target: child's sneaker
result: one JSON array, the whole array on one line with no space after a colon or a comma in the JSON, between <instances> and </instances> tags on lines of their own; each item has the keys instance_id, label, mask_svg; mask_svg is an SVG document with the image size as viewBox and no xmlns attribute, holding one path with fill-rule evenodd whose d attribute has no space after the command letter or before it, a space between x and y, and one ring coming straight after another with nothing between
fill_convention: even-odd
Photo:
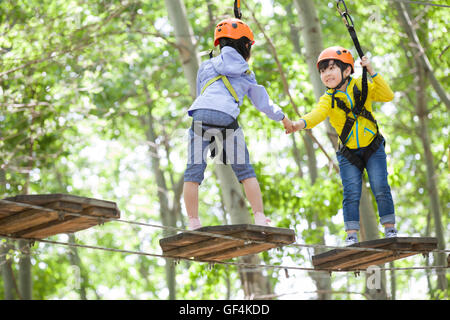
<instances>
[{"instance_id":1,"label":"child's sneaker","mask_svg":"<svg viewBox=\"0 0 450 320\"><path fill-rule=\"evenodd\" d=\"M348 246L358 243L358 238L357 233L348 233L345 240L345 245Z\"/></svg>"},{"instance_id":2,"label":"child's sneaker","mask_svg":"<svg viewBox=\"0 0 450 320\"><path fill-rule=\"evenodd\" d=\"M264 215L264 214L260 212L257 212L254 214L255 218L255 224L258 225L265 226L269 226L269 222L271 222L271 220Z\"/></svg>"},{"instance_id":3,"label":"child's sneaker","mask_svg":"<svg viewBox=\"0 0 450 320\"><path fill-rule=\"evenodd\" d=\"M191 230L195 230L201 228L202 226L200 222L199 218L189 218L188 225L188 229Z\"/></svg>"},{"instance_id":4,"label":"child's sneaker","mask_svg":"<svg viewBox=\"0 0 450 320\"><path fill-rule=\"evenodd\" d=\"M398 232L396 228L394 227L387 227L389 228L385 228L385 238L394 238L398 236Z\"/></svg>"}]
</instances>

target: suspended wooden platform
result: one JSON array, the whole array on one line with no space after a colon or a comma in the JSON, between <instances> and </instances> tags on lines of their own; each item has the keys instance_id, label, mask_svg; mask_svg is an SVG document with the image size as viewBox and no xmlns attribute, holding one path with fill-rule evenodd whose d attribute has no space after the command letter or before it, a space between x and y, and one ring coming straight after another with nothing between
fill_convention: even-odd
<instances>
[{"instance_id":1,"label":"suspended wooden platform","mask_svg":"<svg viewBox=\"0 0 450 320\"><path fill-rule=\"evenodd\" d=\"M193 258L198 260L221 261L241 256L258 253L273 248L280 247L295 242L295 235L294 231L289 229L246 224L238 224L236 225L214 226L208 226L195 230L210 233L238 238L238 240L220 238L212 236L195 234L186 232L181 233L177 235L161 239L160 244L164 254L172 257ZM252 243L251 240L259 241L264 243Z\"/></svg>"},{"instance_id":2,"label":"suspended wooden platform","mask_svg":"<svg viewBox=\"0 0 450 320\"><path fill-rule=\"evenodd\" d=\"M4 199L17 203L9 204L0 203L0 234L22 238L35 238L39 239L62 233L72 233L92 227L105 222L104 218L112 219L120 219L120 213L115 202L101 200L64 194L47 194L45 195L22 195ZM51 210L31 208L25 204L43 207ZM82 216L70 215L71 212Z\"/></svg>"},{"instance_id":3,"label":"suspended wooden platform","mask_svg":"<svg viewBox=\"0 0 450 320\"><path fill-rule=\"evenodd\" d=\"M370 248L392 250L384 252L337 249L335 249L313 256L312 260L314 268L332 271L354 271L365 270L372 265L378 265L410 256L418 254L425 254L437 248L437 239L430 237L397 237L395 238L389 238L366 241L351 245L348 247Z\"/></svg>"}]
</instances>

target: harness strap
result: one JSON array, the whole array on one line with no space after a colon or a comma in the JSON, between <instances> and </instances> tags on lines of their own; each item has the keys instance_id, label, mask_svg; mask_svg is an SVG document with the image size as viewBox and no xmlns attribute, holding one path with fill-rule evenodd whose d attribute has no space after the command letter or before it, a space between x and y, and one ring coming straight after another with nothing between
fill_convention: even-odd
<instances>
[{"instance_id":1,"label":"harness strap","mask_svg":"<svg viewBox=\"0 0 450 320\"><path fill-rule=\"evenodd\" d=\"M238 122L236 118L232 123L226 126L215 125L213 124L202 123L201 134L202 138L203 137L206 131L205 127L222 129L220 131L223 143L222 162L226 164L227 162L226 152L224 143L227 138L227 129L231 129L236 130L240 127ZM215 135L214 135L210 137L210 157L213 158L216 156L215 149ZM192 121L191 127L192 131L196 134L200 134L199 133L195 131L195 128L194 121Z\"/></svg>"},{"instance_id":2,"label":"harness strap","mask_svg":"<svg viewBox=\"0 0 450 320\"><path fill-rule=\"evenodd\" d=\"M203 93L206 89L208 87L213 83L218 80L221 79L228 90L235 100L235 102L239 104L239 100L238 96L236 92L232 86L228 79L225 75L219 75L209 80L202 89L201 94L203 94Z\"/></svg>"},{"instance_id":3,"label":"harness strap","mask_svg":"<svg viewBox=\"0 0 450 320\"><path fill-rule=\"evenodd\" d=\"M381 144L381 143L385 144L384 137L378 132L376 136L369 146L363 148L362 156L357 155L354 150L351 149L344 145L343 144L336 154L340 154L345 157L348 161L354 165L362 172L366 166L368 161L373 154L377 151Z\"/></svg>"},{"instance_id":4,"label":"harness strap","mask_svg":"<svg viewBox=\"0 0 450 320\"><path fill-rule=\"evenodd\" d=\"M234 10L235 18L241 19L242 16L240 6L240 0L235 0L234 3Z\"/></svg>"},{"instance_id":5,"label":"harness strap","mask_svg":"<svg viewBox=\"0 0 450 320\"><path fill-rule=\"evenodd\" d=\"M337 0L337 9L343 20L351 37L357 51L361 59L364 55L364 54L358 39L356 32L354 28L354 24L352 19L348 12L345 2L342 0ZM367 74L367 68L363 66L362 83L362 94L355 100L355 104L363 107L367 98L368 93ZM343 5L343 8L340 6Z\"/></svg>"},{"instance_id":6,"label":"harness strap","mask_svg":"<svg viewBox=\"0 0 450 320\"><path fill-rule=\"evenodd\" d=\"M343 145L346 145L348 135L349 135L358 116L362 116L375 124L377 128L378 133L378 127L377 122L371 113L363 106L357 105L352 109L348 108L346 104L340 99L335 97L333 92L332 99L332 108L334 108L334 101L336 101L338 107L346 113L346 121L339 137ZM358 88L355 83L353 88L354 96L355 101L361 94ZM350 112L354 114L355 118L349 116Z\"/></svg>"}]
</instances>

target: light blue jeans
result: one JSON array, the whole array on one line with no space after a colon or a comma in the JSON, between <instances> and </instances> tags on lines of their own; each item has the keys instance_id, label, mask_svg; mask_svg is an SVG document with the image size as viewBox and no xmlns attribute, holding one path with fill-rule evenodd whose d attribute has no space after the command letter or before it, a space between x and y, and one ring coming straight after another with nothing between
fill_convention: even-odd
<instances>
[{"instance_id":1,"label":"light blue jeans","mask_svg":"<svg viewBox=\"0 0 450 320\"><path fill-rule=\"evenodd\" d=\"M382 143L379 148L369 159L366 166L367 171L371 188L376 200L381 225L388 223L395 224L395 214L393 201L390 188L387 177L388 176L387 169L386 155L384 147L384 143ZM359 209L362 185L362 174L360 170L352 164L342 155L338 151L337 156L340 169L340 174L344 190L343 195L343 210L345 230L360 230L360 222ZM360 156L364 152L365 148L361 148L356 151Z\"/></svg>"},{"instance_id":2,"label":"light blue jeans","mask_svg":"<svg viewBox=\"0 0 450 320\"><path fill-rule=\"evenodd\" d=\"M204 178L204 172L207 166L206 159L210 146L210 136L214 134L218 130L211 127L203 126L203 129L207 130L204 136L201 136L201 130L195 130L189 129L188 159L187 167L184 174L184 182L196 182L201 184ZM241 127L235 131L228 135L224 143L227 157L227 161L231 166L239 182L249 178L256 177L255 171L250 163L249 154ZM219 111L206 109L197 109L192 113L193 121L199 123L203 123L221 126L226 126L230 124L234 121L233 117L225 113ZM222 150L216 150L216 157L221 156ZM214 137L218 140L218 136Z\"/></svg>"}]
</instances>

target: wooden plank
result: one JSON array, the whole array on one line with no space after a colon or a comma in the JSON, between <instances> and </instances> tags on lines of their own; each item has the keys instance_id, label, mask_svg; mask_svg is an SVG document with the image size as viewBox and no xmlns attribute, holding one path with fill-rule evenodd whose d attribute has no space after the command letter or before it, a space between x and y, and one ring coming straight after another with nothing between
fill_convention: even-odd
<instances>
[{"instance_id":1,"label":"wooden plank","mask_svg":"<svg viewBox=\"0 0 450 320\"><path fill-rule=\"evenodd\" d=\"M71 216L67 216L62 220L55 220L28 228L22 229L12 234L16 237L33 238L38 238L40 239L63 232L58 232L61 228L60 226L68 221L72 220L77 219L77 217Z\"/></svg>"},{"instance_id":2,"label":"wooden plank","mask_svg":"<svg viewBox=\"0 0 450 320\"><path fill-rule=\"evenodd\" d=\"M295 241L295 234L293 230L283 228L269 227L246 224L236 224L238 225L215 226L209 226L194 230L222 235L230 236L234 233L245 231L253 231L257 234L263 233L266 235L274 237L277 235L286 237L278 240L274 238L274 242L280 241L282 243L291 243ZM165 250L170 250L172 246L178 246L185 245L199 241L203 241L208 238L215 238L210 236L200 235L187 232L184 232L177 235L160 239L160 246ZM265 238L255 238L252 240L263 239L267 239Z\"/></svg>"},{"instance_id":3,"label":"wooden plank","mask_svg":"<svg viewBox=\"0 0 450 320\"><path fill-rule=\"evenodd\" d=\"M362 242L349 247L372 248L388 250L392 250L391 252L387 251L383 252L337 249L332 250L312 257L314 267L318 269L337 270L355 270L365 268L371 265L377 265L392 261L416 254L429 252L437 247L437 239L428 237L399 237L395 238L380 239Z\"/></svg>"},{"instance_id":4,"label":"wooden plank","mask_svg":"<svg viewBox=\"0 0 450 320\"><path fill-rule=\"evenodd\" d=\"M99 224L99 220L95 218L84 217L82 218L70 216L66 216L64 220L60 221L53 221L47 224L42 225L19 232L15 235L26 238L45 238L56 234L65 233L72 233L87 229L94 226Z\"/></svg>"},{"instance_id":5,"label":"wooden plank","mask_svg":"<svg viewBox=\"0 0 450 320\"><path fill-rule=\"evenodd\" d=\"M383 257L392 254L389 252L383 252L381 253L369 251L353 251L352 254L339 257L339 259L337 255L336 259L328 261L324 263L317 264L313 265L318 268L325 269L331 268L339 270L354 265L356 261L371 261L374 256L378 253L378 257Z\"/></svg>"},{"instance_id":6,"label":"wooden plank","mask_svg":"<svg viewBox=\"0 0 450 320\"><path fill-rule=\"evenodd\" d=\"M402 253L400 254L394 255L390 255L380 259L363 263L359 264L360 263L352 265L352 270L364 270L368 268L369 266L374 265L381 265L386 263L404 258L409 256L416 255L416 253Z\"/></svg>"},{"instance_id":7,"label":"wooden plank","mask_svg":"<svg viewBox=\"0 0 450 320\"><path fill-rule=\"evenodd\" d=\"M260 226L254 225L243 224L239 225L213 226L199 228L195 231L200 231L228 236L243 240L236 240L221 238L205 235L201 235L185 232L181 233L177 235L161 239L160 244L164 254L174 256L204 260L209 260L218 261L261 252L276 247L291 243L295 241L295 234L293 230L281 228ZM250 241L256 241L264 243L246 243Z\"/></svg>"},{"instance_id":8,"label":"wooden plank","mask_svg":"<svg viewBox=\"0 0 450 320\"><path fill-rule=\"evenodd\" d=\"M50 203L49 203L44 206L47 208L59 210L70 212L77 213L81 212L83 210L83 206L81 204L77 203L70 202L64 201L58 201Z\"/></svg>"},{"instance_id":9,"label":"wooden plank","mask_svg":"<svg viewBox=\"0 0 450 320\"><path fill-rule=\"evenodd\" d=\"M429 244L433 247L436 243L437 245L436 238L423 238L401 237L396 238L391 238L379 239L368 241L361 242L348 247L371 248L379 249L414 250L418 250L414 248L419 248L425 244ZM334 249L318 255L313 256L313 265L319 265L329 261L333 261L342 257L353 255L362 251L339 249Z\"/></svg>"},{"instance_id":10,"label":"wooden plank","mask_svg":"<svg viewBox=\"0 0 450 320\"><path fill-rule=\"evenodd\" d=\"M89 207L83 210L83 214L85 214L91 216L104 217L113 218L117 218L118 214L118 210L116 209L100 207L95 207Z\"/></svg>"},{"instance_id":11,"label":"wooden plank","mask_svg":"<svg viewBox=\"0 0 450 320\"><path fill-rule=\"evenodd\" d=\"M13 197L7 198L4 200L27 203L30 204L41 205L53 202L61 201L81 204L85 207L89 207L91 206L108 208L113 209L117 209L117 205L115 202L84 197L72 195L64 194L41 194L37 195L20 195Z\"/></svg>"},{"instance_id":12,"label":"wooden plank","mask_svg":"<svg viewBox=\"0 0 450 320\"><path fill-rule=\"evenodd\" d=\"M250 254L254 254L271 249L278 246L274 244L269 244L252 243L245 245L214 252L201 256L196 257L197 259L202 260L209 260L220 261L230 259L236 257L245 256Z\"/></svg>"},{"instance_id":13,"label":"wooden plank","mask_svg":"<svg viewBox=\"0 0 450 320\"><path fill-rule=\"evenodd\" d=\"M80 231L107 221L102 221L100 217L116 219L120 217L120 212L114 202L70 195L64 194L46 194L42 195L21 195L4 199L6 200L18 202L17 204L2 205L0 209L0 233L7 234L12 234L17 237L38 238L42 238L61 233L70 233ZM21 204L22 203L39 206L54 210L50 211L42 209L30 209ZM81 216L72 216L71 213L76 213Z\"/></svg>"},{"instance_id":14,"label":"wooden plank","mask_svg":"<svg viewBox=\"0 0 450 320\"><path fill-rule=\"evenodd\" d=\"M216 237L206 235L202 235L188 232L184 232L176 235L160 239L160 245L163 251L199 242L204 241L208 239L221 239ZM213 233L215 234L229 236L234 233L241 230L243 225L230 225L226 226L208 226L200 228L194 231Z\"/></svg>"},{"instance_id":15,"label":"wooden plank","mask_svg":"<svg viewBox=\"0 0 450 320\"><path fill-rule=\"evenodd\" d=\"M189 258L204 255L209 252L221 249L226 249L244 244L245 240L229 240L218 238L210 239L196 243L180 247L165 251L164 252L165 255L177 256Z\"/></svg>"},{"instance_id":16,"label":"wooden plank","mask_svg":"<svg viewBox=\"0 0 450 320\"><path fill-rule=\"evenodd\" d=\"M21 212L10 215L1 219L0 220L0 232L8 234L16 232L22 229L30 228L30 227L44 223L53 220L58 219L58 215L55 210L55 212L51 212L33 209L29 209Z\"/></svg>"},{"instance_id":17,"label":"wooden plank","mask_svg":"<svg viewBox=\"0 0 450 320\"><path fill-rule=\"evenodd\" d=\"M2 218L10 215L24 210L27 209L27 208L18 204L0 204L0 218Z\"/></svg>"}]
</instances>

